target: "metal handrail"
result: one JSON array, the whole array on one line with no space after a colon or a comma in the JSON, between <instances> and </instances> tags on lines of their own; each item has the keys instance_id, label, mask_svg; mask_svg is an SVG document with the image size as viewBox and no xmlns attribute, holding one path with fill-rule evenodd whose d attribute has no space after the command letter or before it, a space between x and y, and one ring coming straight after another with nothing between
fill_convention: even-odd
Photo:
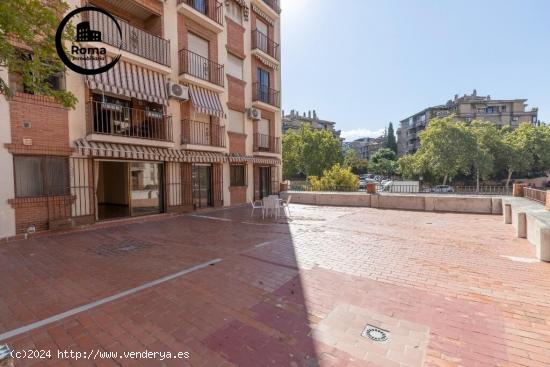
<instances>
[{"instance_id":1,"label":"metal handrail","mask_svg":"<svg viewBox=\"0 0 550 367\"><path fill-rule=\"evenodd\" d=\"M273 89L259 83L253 83L253 100L263 102L271 105L276 107L280 107L280 95L279 91Z\"/></svg>"},{"instance_id":2,"label":"metal handrail","mask_svg":"<svg viewBox=\"0 0 550 367\"><path fill-rule=\"evenodd\" d=\"M163 141L172 141L172 121L171 116L167 116L160 112L144 109L140 109L128 107L117 104L98 101L90 101L87 105L87 127L88 133L111 135Z\"/></svg>"},{"instance_id":3,"label":"metal handrail","mask_svg":"<svg viewBox=\"0 0 550 367\"><path fill-rule=\"evenodd\" d=\"M213 123L184 119L182 122L182 144L192 144L217 147L226 147L225 131L225 127Z\"/></svg>"},{"instance_id":4,"label":"metal handrail","mask_svg":"<svg viewBox=\"0 0 550 367\"><path fill-rule=\"evenodd\" d=\"M223 6L221 2L210 0L178 0L178 5L183 3L191 7L200 13L215 21L215 22L223 26ZM215 5L214 7L210 7L211 1Z\"/></svg>"},{"instance_id":5,"label":"metal handrail","mask_svg":"<svg viewBox=\"0 0 550 367\"><path fill-rule=\"evenodd\" d=\"M278 60L280 59L279 52L279 44L272 40L268 36L256 29L252 31L252 47L253 49L257 48L270 56Z\"/></svg>"},{"instance_id":6,"label":"metal handrail","mask_svg":"<svg viewBox=\"0 0 550 367\"><path fill-rule=\"evenodd\" d=\"M273 136L264 134L256 133L254 136L254 151L258 152L262 151L265 152L269 152L279 154L280 152L280 138Z\"/></svg>"},{"instance_id":7,"label":"metal handrail","mask_svg":"<svg viewBox=\"0 0 550 367\"><path fill-rule=\"evenodd\" d=\"M224 87L224 66L217 63L191 51L186 49L181 49L179 52L179 63L180 75L185 73L220 86Z\"/></svg>"}]
</instances>

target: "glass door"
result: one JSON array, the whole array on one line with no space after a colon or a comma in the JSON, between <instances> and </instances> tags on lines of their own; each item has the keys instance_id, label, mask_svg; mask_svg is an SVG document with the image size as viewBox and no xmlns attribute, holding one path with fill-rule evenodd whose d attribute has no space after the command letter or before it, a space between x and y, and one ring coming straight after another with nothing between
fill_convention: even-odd
<instances>
[{"instance_id":1,"label":"glass door","mask_svg":"<svg viewBox=\"0 0 550 367\"><path fill-rule=\"evenodd\" d=\"M132 216L139 216L144 215L157 214L162 211L162 164L158 163L132 162L130 166L131 206Z\"/></svg>"},{"instance_id":2,"label":"glass door","mask_svg":"<svg viewBox=\"0 0 550 367\"><path fill-rule=\"evenodd\" d=\"M193 201L195 208L204 208L213 206L212 185L212 165L193 165L192 173L193 187Z\"/></svg>"},{"instance_id":3,"label":"glass door","mask_svg":"<svg viewBox=\"0 0 550 367\"><path fill-rule=\"evenodd\" d=\"M259 173L260 195L260 199L262 199L271 195L271 172L270 167L260 167L259 169Z\"/></svg>"},{"instance_id":4,"label":"glass door","mask_svg":"<svg viewBox=\"0 0 550 367\"><path fill-rule=\"evenodd\" d=\"M269 103L269 89L270 83L269 72L261 68L258 68L257 71L258 93L259 100L266 103Z\"/></svg>"}]
</instances>

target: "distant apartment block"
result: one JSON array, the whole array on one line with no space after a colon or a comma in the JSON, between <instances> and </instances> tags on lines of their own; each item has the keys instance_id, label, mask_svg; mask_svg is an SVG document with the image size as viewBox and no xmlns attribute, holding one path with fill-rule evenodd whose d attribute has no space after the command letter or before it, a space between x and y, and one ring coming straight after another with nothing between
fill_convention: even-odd
<instances>
[{"instance_id":1,"label":"distant apartment block","mask_svg":"<svg viewBox=\"0 0 550 367\"><path fill-rule=\"evenodd\" d=\"M79 99L74 109L66 109L50 98L30 93L19 74L0 70L3 79L8 79L16 94L10 99L0 94L0 113L5 117L0 130L0 166L4 175L0 180L0 239L22 233L131 217L164 213L179 213L207 208L244 204L279 192L281 178L280 39L280 9L278 0L88 0L67 0L72 9L87 3L104 9L117 19L120 29L104 15L97 12L88 12L77 28L78 39L102 42L109 58L121 55L119 62L109 72L93 75L81 75L69 70L51 77L52 88L69 90Z\"/></svg>"},{"instance_id":2,"label":"distant apartment block","mask_svg":"<svg viewBox=\"0 0 550 367\"><path fill-rule=\"evenodd\" d=\"M301 114L297 111L291 110L290 114L285 115L283 110L282 124L283 134L290 130L298 130L304 124L309 125L312 129L317 130L327 130L332 132L336 137L340 139L341 130L335 130L335 122L326 120L319 119L315 110L305 113Z\"/></svg>"},{"instance_id":3,"label":"distant apartment block","mask_svg":"<svg viewBox=\"0 0 550 367\"><path fill-rule=\"evenodd\" d=\"M379 150L385 147L387 138L384 136L379 136L381 137L373 138L367 137L358 139L351 142L346 142L345 144L346 148L355 150L357 154L357 157L361 159L370 160L373 155Z\"/></svg>"},{"instance_id":4,"label":"distant apartment block","mask_svg":"<svg viewBox=\"0 0 550 367\"><path fill-rule=\"evenodd\" d=\"M538 124L538 108L527 109L526 99L512 99L508 100L498 99L493 99L489 96L478 96L475 89L472 94L460 97L456 94L453 100L449 100L446 104L426 108L419 112L400 121L400 126L397 131L398 145L398 155L402 155L415 152L420 146L419 133L425 129L431 119L445 116L454 115L457 121L469 122L475 119L480 119L492 122L498 126L506 126L517 127L522 123L527 123Z\"/></svg>"}]
</instances>

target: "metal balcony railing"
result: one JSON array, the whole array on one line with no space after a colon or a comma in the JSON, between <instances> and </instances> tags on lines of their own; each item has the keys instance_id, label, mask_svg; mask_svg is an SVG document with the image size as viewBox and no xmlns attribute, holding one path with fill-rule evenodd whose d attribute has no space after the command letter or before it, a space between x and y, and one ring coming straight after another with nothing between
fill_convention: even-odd
<instances>
[{"instance_id":1,"label":"metal balcony railing","mask_svg":"<svg viewBox=\"0 0 550 367\"><path fill-rule=\"evenodd\" d=\"M266 103L276 107L280 107L280 95L279 91L272 89L265 85L258 83L253 83L253 101L258 101Z\"/></svg>"},{"instance_id":2,"label":"metal balcony railing","mask_svg":"<svg viewBox=\"0 0 550 367\"><path fill-rule=\"evenodd\" d=\"M121 49L166 66L170 66L170 41L163 38L140 29L133 26L123 19L117 18L118 24L120 25L122 33L122 39L116 26L106 15L96 12L88 12L86 18L90 23L90 27L101 32L102 42L106 43L115 47L121 47Z\"/></svg>"},{"instance_id":3,"label":"metal balcony railing","mask_svg":"<svg viewBox=\"0 0 550 367\"><path fill-rule=\"evenodd\" d=\"M180 75L185 73L220 86L224 87L224 66L186 49L179 50L179 71Z\"/></svg>"},{"instance_id":4,"label":"metal balcony railing","mask_svg":"<svg viewBox=\"0 0 550 367\"><path fill-rule=\"evenodd\" d=\"M87 105L87 129L89 134L101 134L155 140L164 141L172 141L172 122L171 117L156 111L132 108L113 103L94 101L90 101Z\"/></svg>"},{"instance_id":5,"label":"metal balcony railing","mask_svg":"<svg viewBox=\"0 0 550 367\"><path fill-rule=\"evenodd\" d=\"M263 2L267 4L267 5L278 13L280 13L280 5L279 0L263 0Z\"/></svg>"},{"instance_id":6,"label":"metal balcony railing","mask_svg":"<svg viewBox=\"0 0 550 367\"><path fill-rule=\"evenodd\" d=\"M257 133L254 136L254 152L266 152L279 154L281 150L280 149L280 138L273 136Z\"/></svg>"},{"instance_id":7,"label":"metal balcony railing","mask_svg":"<svg viewBox=\"0 0 550 367\"><path fill-rule=\"evenodd\" d=\"M183 3L189 6L221 25L223 25L223 4L215 0L178 0L178 5Z\"/></svg>"},{"instance_id":8,"label":"metal balcony railing","mask_svg":"<svg viewBox=\"0 0 550 367\"><path fill-rule=\"evenodd\" d=\"M184 119L182 122L182 144L191 144L216 147L225 147L225 127L218 124Z\"/></svg>"},{"instance_id":9,"label":"metal balcony railing","mask_svg":"<svg viewBox=\"0 0 550 367\"><path fill-rule=\"evenodd\" d=\"M252 49L258 49L269 55L277 60L280 60L279 51L279 44L272 40L265 34L257 30L252 30Z\"/></svg>"}]
</instances>

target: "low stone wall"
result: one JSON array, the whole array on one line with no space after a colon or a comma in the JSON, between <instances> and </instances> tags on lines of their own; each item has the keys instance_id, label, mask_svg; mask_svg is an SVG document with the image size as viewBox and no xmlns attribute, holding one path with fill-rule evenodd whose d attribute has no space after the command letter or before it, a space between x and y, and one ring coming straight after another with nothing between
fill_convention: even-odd
<instances>
[{"instance_id":1,"label":"low stone wall","mask_svg":"<svg viewBox=\"0 0 550 367\"><path fill-rule=\"evenodd\" d=\"M502 201L504 217L504 222L513 226L517 237L522 238L526 238L535 248L536 255L539 260L550 262L550 211L546 210L542 204L520 197L514 197L512 198L506 198Z\"/></svg>"},{"instance_id":2,"label":"low stone wall","mask_svg":"<svg viewBox=\"0 0 550 367\"><path fill-rule=\"evenodd\" d=\"M379 194L355 193L323 192L300 192L288 191L280 194L285 199L291 194L291 203L314 205L321 205L367 207L386 209L411 210L423 211L467 213L486 214L502 214L502 197L451 195L409 194Z\"/></svg>"}]
</instances>

